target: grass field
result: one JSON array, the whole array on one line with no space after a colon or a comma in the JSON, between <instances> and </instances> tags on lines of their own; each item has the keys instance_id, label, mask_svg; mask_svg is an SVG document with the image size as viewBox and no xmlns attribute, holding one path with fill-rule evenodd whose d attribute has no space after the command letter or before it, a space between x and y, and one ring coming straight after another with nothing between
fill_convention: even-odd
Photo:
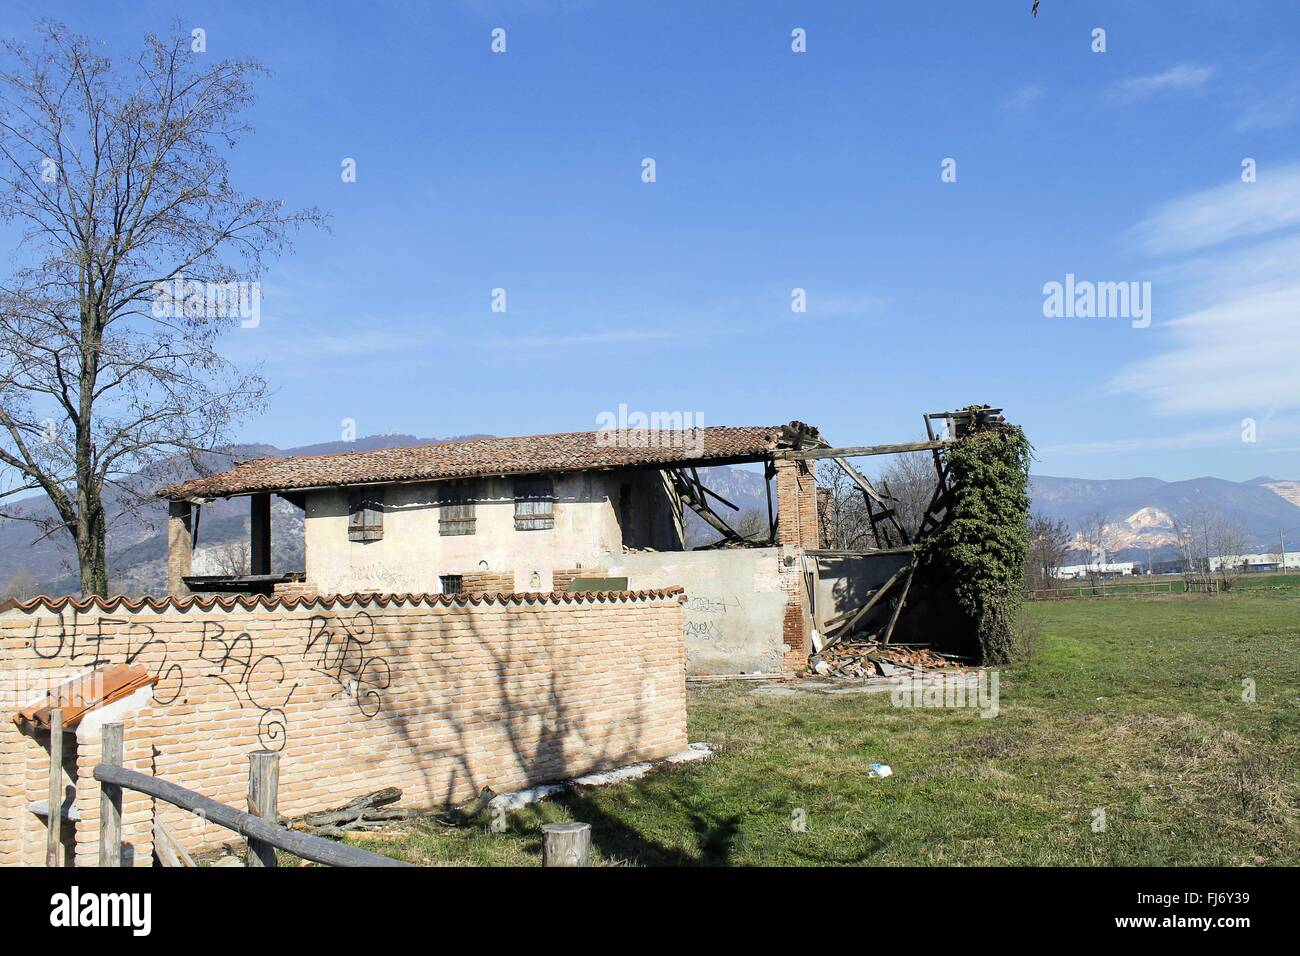
<instances>
[{"instance_id":1,"label":"grass field","mask_svg":"<svg viewBox=\"0 0 1300 956\"><path fill-rule=\"evenodd\" d=\"M1179 593L1184 591L1183 578L1179 575L1139 575L1108 578L1100 583L1101 596L1110 596L1130 594ZM1300 574L1285 572L1259 572L1239 575L1232 581L1230 591L1277 592L1300 592ZM1087 597L1092 588L1086 581L1062 581L1054 582L1051 588L1041 589L1035 592L1037 596L1049 598L1062 595L1068 597L1080 593Z\"/></svg>"},{"instance_id":2,"label":"grass field","mask_svg":"<svg viewBox=\"0 0 1300 956\"><path fill-rule=\"evenodd\" d=\"M828 694L736 682L690 689L690 740L716 743L721 753L705 763L659 772L637 781L573 794L511 814L506 832L495 835L482 826L452 831L422 820L396 839L364 842L369 848L424 864L538 865L541 823L569 818L591 822L599 861L637 865L787 865L820 864L1234 865L1300 863L1300 594L1278 593L1091 599L1031 604L1027 611L1040 633L1035 656L1000 673L1000 714L987 720L972 710L903 709L892 706L888 694ZM892 765L894 777L869 779L866 767L875 760ZM1243 680L1254 680L1256 700L1243 702Z\"/></svg>"}]
</instances>

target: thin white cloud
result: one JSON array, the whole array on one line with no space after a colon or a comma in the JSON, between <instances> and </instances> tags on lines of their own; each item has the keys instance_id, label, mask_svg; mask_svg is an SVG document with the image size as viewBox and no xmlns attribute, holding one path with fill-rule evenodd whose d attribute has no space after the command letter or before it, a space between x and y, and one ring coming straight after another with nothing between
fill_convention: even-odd
<instances>
[{"instance_id":1,"label":"thin white cloud","mask_svg":"<svg viewBox=\"0 0 1300 956\"><path fill-rule=\"evenodd\" d=\"M629 330L610 332L600 332L561 336L520 336L485 339L482 344L490 348L517 348L568 347L578 345L600 345L649 342L671 340L682 340L687 333L668 329L652 330Z\"/></svg>"},{"instance_id":2,"label":"thin white cloud","mask_svg":"<svg viewBox=\"0 0 1300 956\"><path fill-rule=\"evenodd\" d=\"M1240 433L1237 426L1226 426L1202 429L1174 435L1144 436L1136 438L1063 443L1036 448L1038 455L1068 456L1141 452L1153 449L1176 450L1209 447L1240 440Z\"/></svg>"},{"instance_id":3,"label":"thin white cloud","mask_svg":"<svg viewBox=\"0 0 1300 956\"><path fill-rule=\"evenodd\" d=\"M1228 298L1204 310L1164 323L1175 344L1169 350L1127 366L1108 385L1111 392L1136 396L1154 411L1166 413L1263 414L1270 408L1300 408L1300 282L1289 287Z\"/></svg>"},{"instance_id":4,"label":"thin white cloud","mask_svg":"<svg viewBox=\"0 0 1300 956\"><path fill-rule=\"evenodd\" d=\"M1118 102L1128 104L1166 93L1177 93L1200 92L1214 74L1214 67L1181 64L1158 73L1132 77L1113 83L1110 88L1111 98Z\"/></svg>"},{"instance_id":5,"label":"thin white cloud","mask_svg":"<svg viewBox=\"0 0 1300 956\"><path fill-rule=\"evenodd\" d=\"M1132 397L1145 409L1159 413L1193 415L1229 425L1249 416L1261 424L1260 442L1283 437L1282 419L1271 422L1266 436L1261 426L1277 413L1300 409L1300 229L1300 166L1287 166L1274 171L1263 170L1257 183L1235 182L1182 197L1157 207L1134 231L1145 251L1157 254L1183 253L1183 258L1166 268L1171 284L1188 307L1174 319L1157 318L1151 330L1164 348L1152 356L1127 364L1106 384L1109 392ZM1223 247L1229 240L1248 240Z\"/></svg>"},{"instance_id":6,"label":"thin white cloud","mask_svg":"<svg viewBox=\"0 0 1300 956\"><path fill-rule=\"evenodd\" d=\"M1002 102L1004 108L1013 111L1026 111L1032 108L1043 99L1045 92L1044 88L1039 84L1029 84L1014 91L1005 97Z\"/></svg>"},{"instance_id":7,"label":"thin white cloud","mask_svg":"<svg viewBox=\"0 0 1300 956\"><path fill-rule=\"evenodd\" d=\"M1294 165L1271 170L1266 167L1256 169L1257 182L1247 183L1240 180L1174 200L1156 208L1153 213L1133 230L1133 236L1147 252L1158 255L1187 252L1237 238L1258 236L1300 224L1300 166Z\"/></svg>"}]
</instances>

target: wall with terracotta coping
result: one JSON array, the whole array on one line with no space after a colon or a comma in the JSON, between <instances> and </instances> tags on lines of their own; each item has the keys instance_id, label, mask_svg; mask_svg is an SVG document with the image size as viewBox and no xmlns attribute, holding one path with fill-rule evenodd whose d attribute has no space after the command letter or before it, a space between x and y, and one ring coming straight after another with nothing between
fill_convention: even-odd
<instances>
[{"instance_id":1,"label":"wall with terracotta coping","mask_svg":"<svg viewBox=\"0 0 1300 956\"><path fill-rule=\"evenodd\" d=\"M290 816L339 804L384 786L402 787L402 805L432 807L466 799L488 785L499 792L672 754L686 748L685 681L681 589L591 594L362 596L318 598L195 598L144 602L43 600L0 605L0 675L6 712L0 723L0 865L39 864L43 860L46 827L28 805L47 796L48 742L19 730L9 719L44 677L69 678L109 663L143 664L160 680L124 717L127 764L234 806L244 807L249 753L262 748L281 752L280 810ZM80 817L69 844L79 866L97 860L99 788L89 775L99 756L99 731L90 720L68 742L67 777ZM159 816L189 850L199 850L237 839L229 832L160 802ZM148 865L152 850L150 800L127 793L123 834L137 864Z\"/></svg>"}]
</instances>

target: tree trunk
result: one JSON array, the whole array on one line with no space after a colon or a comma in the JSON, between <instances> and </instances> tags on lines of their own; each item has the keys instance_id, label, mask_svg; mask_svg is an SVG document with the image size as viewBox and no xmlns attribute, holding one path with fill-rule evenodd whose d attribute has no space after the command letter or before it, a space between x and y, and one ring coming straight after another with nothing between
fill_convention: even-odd
<instances>
[{"instance_id":1,"label":"tree trunk","mask_svg":"<svg viewBox=\"0 0 1300 956\"><path fill-rule=\"evenodd\" d=\"M92 491L82 494L83 500L90 499L94 502L80 514L76 533L82 596L108 596L106 557L106 532L102 506L97 493Z\"/></svg>"}]
</instances>

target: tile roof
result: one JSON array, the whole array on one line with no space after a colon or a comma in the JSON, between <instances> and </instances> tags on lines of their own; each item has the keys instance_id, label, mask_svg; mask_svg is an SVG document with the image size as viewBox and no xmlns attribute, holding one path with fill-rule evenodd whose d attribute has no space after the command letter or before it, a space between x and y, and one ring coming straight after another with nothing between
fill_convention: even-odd
<instances>
[{"instance_id":1,"label":"tile roof","mask_svg":"<svg viewBox=\"0 0 1300 956\"><path fill-rule=\"evenodd\" d=\"M583 432L502 438L477 438L429 445L401 447L329 455L258 459L242 463L228 471L158 489L157 496L177 500L207 499L260 492L465 477L576 471L640 466L705 465L713 461L757 460L776 447L786 426L729 427L709 426L693 431ZM616 442L614 438L639 439Z\"/></svg>"}]
</instances>

